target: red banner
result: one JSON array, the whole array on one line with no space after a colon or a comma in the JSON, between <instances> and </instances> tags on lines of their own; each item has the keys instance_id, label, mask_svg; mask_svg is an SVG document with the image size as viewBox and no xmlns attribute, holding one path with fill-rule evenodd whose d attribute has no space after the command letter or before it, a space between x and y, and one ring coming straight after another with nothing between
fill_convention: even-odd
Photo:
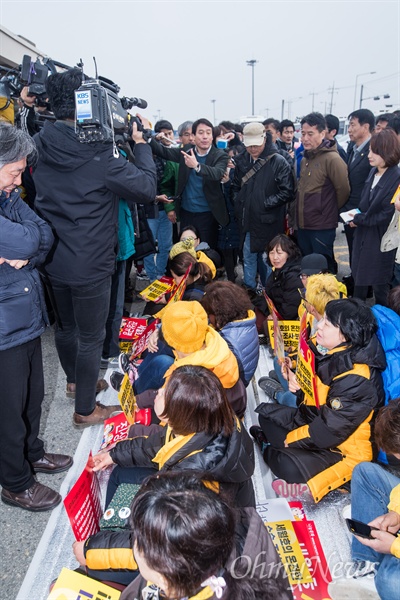
<instances>
[{"instance_id":1,"label":"red banner","mask_svg":"<svg viewBox=\"0 0 400 600\"><path fill-rule=\"evenodd\" d=\"M132 360L138 356L147 348L148 342L150 336L156 328L159 322L158 318L145 328L145 329L139 338L133 343L132 348L131 355L130 359Z\"/></svg>"},{"instance_id":2,"label":"red banner","mask_svg":"<svg viewBox=\"0 0 400 600\"><path fill-rule=\"evenodd\" d=\"M84 470L64 500L64 505L77 541L83 541L99 531L99 522L102 515L100 487L96 475L92 470L94 465L91 451L88 460Z\"/></svg>"}]
</instances>

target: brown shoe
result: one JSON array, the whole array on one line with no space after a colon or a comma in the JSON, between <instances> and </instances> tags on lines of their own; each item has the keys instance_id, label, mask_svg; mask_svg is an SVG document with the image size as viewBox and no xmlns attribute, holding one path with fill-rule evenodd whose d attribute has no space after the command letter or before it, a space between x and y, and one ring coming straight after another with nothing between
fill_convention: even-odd
<instances>
[{"instance_id":1,"label":"brown shoe","mask_svg":"<svg viewBox=\"0 0 400 600\"><path fill-rule=\"evenodd\" d=\"M48 473L48 474L59 473L65 471L69 469L73 463L72 457L65 455L59 454L45 453L43 457L39 460L31 463L32 466L35 472Z\"/></svg>"},{"instance_id":2,"label":"brown shoe","mask_svg":"<svg viewBox=\"0 0 400 600\"><path fill-rule=\"evenodd\" d=\"M92 413L86 416L75 413L73 415L73 423L76 428L81 429L94 425L101 424L105 421L104 420L110 417L112 413L117 412L115 411L121 412L121 406L119 405L105 406L97 401L95 408Z\"/></svg>"},{"instance_id":3,"label":"brown shoe","mask_svg":"<svg viewBox=\"0 0 400 600\"><path fill-rule=\"evenodd\" d=\"M76 391L76 384L74 383L67 383L66 390L66 397L68 398L75 399ZM100 393L102 391L104 391L108 389L109 385L106 380L102 378L97 381L96 388L96 395Z\"/></svg>"},{"instance_id":4,"label":"brown shoe","mask_svg":"<svg viewBox=\"0 0 400 600\"><path fill-rule=\"evenodd\" d=\"M11 492L3 488L1 494L1 498L4 503L9 505L18 507L33 512L39 512L51 510L57 506L61 502L62 498L60 494L48 487L36 481L30 488L18 493Z\"/></svg>"}]
</instances>

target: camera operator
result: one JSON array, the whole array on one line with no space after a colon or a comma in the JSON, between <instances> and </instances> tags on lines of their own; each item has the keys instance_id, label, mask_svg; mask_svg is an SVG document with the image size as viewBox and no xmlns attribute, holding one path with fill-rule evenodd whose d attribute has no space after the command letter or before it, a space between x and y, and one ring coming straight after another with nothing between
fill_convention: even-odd
<instances>
[{"instance_id":1,"label":"camera operator","mask_svg":"<svg viewBox=\"0 0 400 600\"><path fill-rule=\"evenodd\" d=\"M118 214L118 201L121 196L129 203L151 203L156 195L156 172L151 150L134 122L132 136L135 146L135 165L120 156L114 157L112 143L80 143L75 132L75 100L74 91L81 86L82 72L77 68L48 76L46 85L49 101L56 120L54 124L47 122L35 138L39 154L39 160L33 176L37 192L35 206L39 215L52 226L55 241L44 266L53 291L58 319L56 330L56 346L62 366L67 378L67 397L75 397L74 425L81 428L101 423L116 407L96 404L96 393L108 387L104 379L97 382L110 300L111 277L115 268L117 244ZM148 121L143 118L143 127L149 127Z\"/></svg>"}]
</instances>

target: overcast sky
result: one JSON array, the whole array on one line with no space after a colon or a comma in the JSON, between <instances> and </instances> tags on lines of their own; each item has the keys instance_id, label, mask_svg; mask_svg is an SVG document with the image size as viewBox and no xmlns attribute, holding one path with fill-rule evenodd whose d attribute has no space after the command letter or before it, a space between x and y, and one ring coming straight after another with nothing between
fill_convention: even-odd
<instances>
[{"instance_id":1,"label":"overcast sky","mask_svg":"<svg viewBox=\"0 0 400 600\"><path fill-rule=\"evenodd\" d=\"M376 112L400 107L400 1L327 1L200 1L171 2L167 1L73 1L0 0L0 21L6 28L33 41L39 49L52 58L73 66L82 57L87 75L94 75L92 56L96 56L99 73L119 83L123 95L144 97L149 105L144 114L152 120L160 115L172 121L175 128L183 121L203 116L213 120L213 98L217 123L223 119L237 120L252 113L251 68L245 62L255 58L255 114L281 119L281 99L285 100L285 118L300 117L313 109L323 112L331 112L343 117L353 110L356 78L358 74L357 109L362 82L365 99L389 93L391 99L376 101L368 99L362 105ZM385 104L393 104L393 108L385 109Z\"/></svg>"}]
</instances>

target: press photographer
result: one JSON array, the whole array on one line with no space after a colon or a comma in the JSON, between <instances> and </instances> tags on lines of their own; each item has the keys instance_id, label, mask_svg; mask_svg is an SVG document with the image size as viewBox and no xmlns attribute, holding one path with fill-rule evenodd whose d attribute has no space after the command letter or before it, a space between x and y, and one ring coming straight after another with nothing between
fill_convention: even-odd
<instances>
[{"instance_id":1,"label":"press photographer","mask_svg":"<svg viewBox=\"0 0 400 600\"><path fill-rule=\"evenodd\" d=\"M43 128L34 138L38 148L39 160L33 175L37 193L35 207L40 216L52 226L55 241L45 264L45 269L53 291L59 320L56 332L56 345L60 360L67 379L67 396L75 398L75 411L73 419L75 426L84 427L100 423L111 414L115 407L106 407L96 402L96 393L107 386L103 379L97 382L109 305L111 276L114 272L117 244L118 200L121 196L129 203L151 203L156 195L156 173L151 151L136 123L132 125L132 139L135 143L135 165L114 153L112 142L81 143L75 131L75 92L82 85L82 71L75 68L62 73L51 74L46 81L47 95L56 119L55 123L46 122ZM150 126L147 119L142 119L144 129Z\"/></svg>"}]
</instances>

